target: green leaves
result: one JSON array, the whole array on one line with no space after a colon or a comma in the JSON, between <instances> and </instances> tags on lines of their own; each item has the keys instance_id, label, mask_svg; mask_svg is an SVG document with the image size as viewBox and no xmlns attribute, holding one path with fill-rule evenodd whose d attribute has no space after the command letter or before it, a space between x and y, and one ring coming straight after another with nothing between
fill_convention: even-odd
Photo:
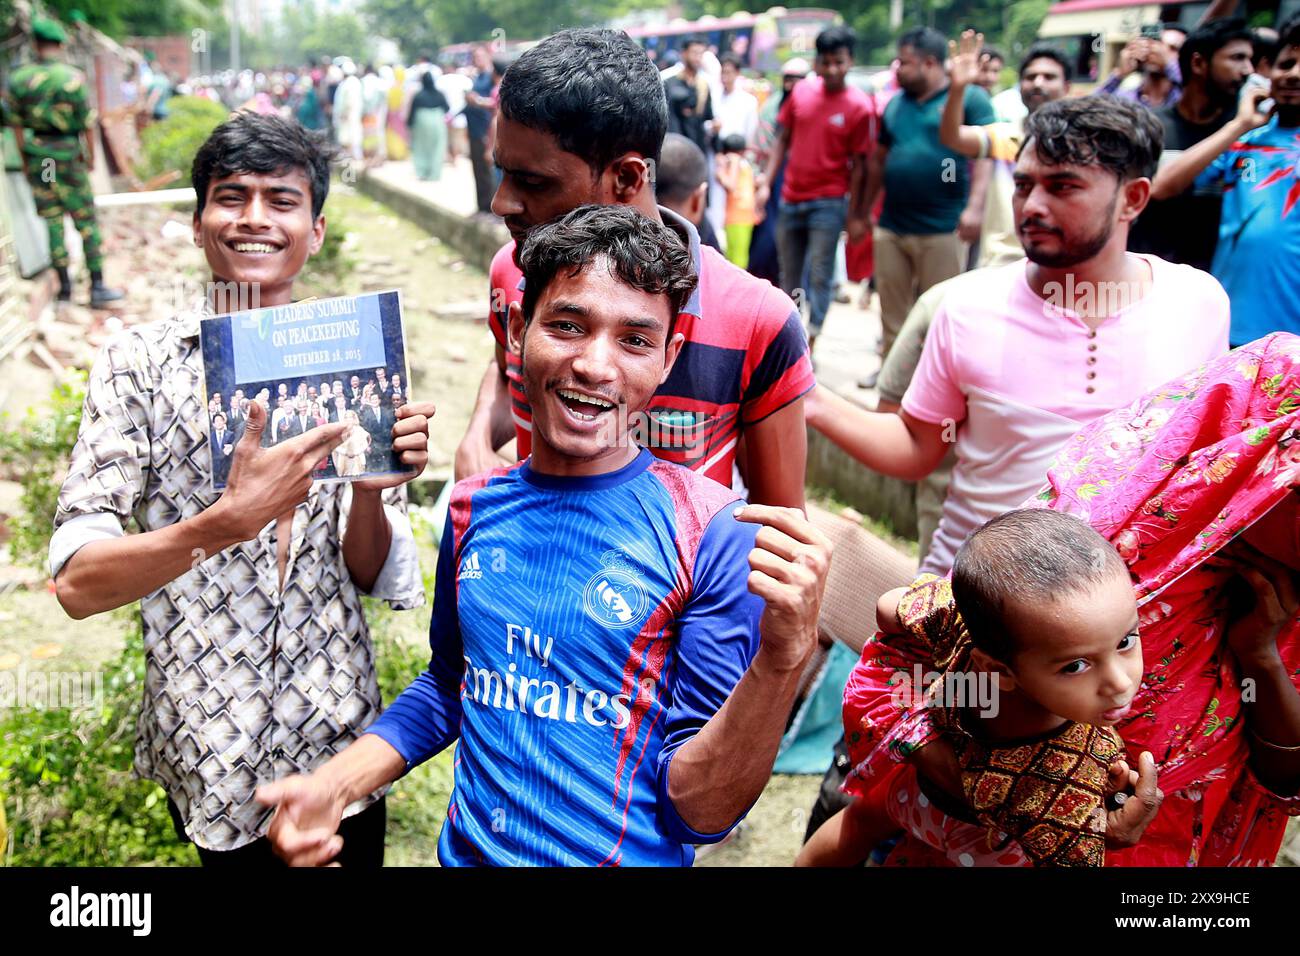
<instances>
[{"instance_id":1,"label":"green leaves","mask_svg":"<svg viewBox=\"0 0 1300 956\"><path fill-rule=\"evenodd\" d=\"M83 11L89 24L119 40L132 36L159 36L189 32L193 28L203 26L223 5L223 0L170 0L166 3L160 3L155 0L96 0L92 4L82 0L44 0L43 5L48 13L68 24L73 10Z\"/></svg>"},{"instance_id":2,"label":"green leaves","mask_svg":"<svg viewBox=\"0 0 1300 956\"><path fill-rule=\"evenodd\" d=\"M14 561L44 569L57 504L60 482L55 480L66 466L77 437L85 391L85 373L75 373L56 386L44 405L31 407L16 427L6 420L0 433L0 462L8 474L22 486L19 512L9 517L6 523L11 534L9 548Z\"/></svg>"},{"instance_id":3,"label":"green leaves","mask_svg":"<svg viewBox=\"0 0 1300 956\"><path fill-rule=\"evenodd\" d=\"M194 850L176 839L162 789L153 782L134 779L132 772L134 730L141 700L139 687L144 675L143 641L136 607L116 614L126 633L126 647L105 676L103 708L88 715L65 709L25 707L0 712L0 791L13 839L12 855L5 862L28 866L71 866L196 865Z\"/></svg>"},{"instance_id":4,"label":"green leaves","mask_svg":"<svg viewBox=\"0 0 1300 956\"><path fill-rule=\"evenodd\" d=\"M148 179L168 171L180 171L181 179L173 185L180 187L190 184L190 172L194 156L213 130L227 118L228 112L222 104L198 97L173 96L168 102L169 114L167 118L145 128L141 136L142 147L138 170L141 178Z\"/></svg>"}]
</instances>

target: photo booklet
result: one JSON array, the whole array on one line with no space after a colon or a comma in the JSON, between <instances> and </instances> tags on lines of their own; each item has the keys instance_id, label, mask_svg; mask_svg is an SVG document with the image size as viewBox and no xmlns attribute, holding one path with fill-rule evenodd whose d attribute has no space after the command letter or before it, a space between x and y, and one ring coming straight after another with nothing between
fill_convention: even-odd
<instances>
[{"instance_id":1,"label":"photo booklet","mask_svg":"<svg viewBox=\"0 0 1300 956\"><path fill-rule=\"evenodd\" d=\"M399 408L408 401L408 381L401 296L396 290L299 302L232 313L203 320L200 330L212 463L211 484L217 492L226 486L236 444L242 436L251 402L260 402L268 415L261 445L268 448L318 426L343 421L355 426L343 443L323 458L312 476L315 481L346 481L408 472L392 448L392 430Z\"/></svg>"}]
</instances>

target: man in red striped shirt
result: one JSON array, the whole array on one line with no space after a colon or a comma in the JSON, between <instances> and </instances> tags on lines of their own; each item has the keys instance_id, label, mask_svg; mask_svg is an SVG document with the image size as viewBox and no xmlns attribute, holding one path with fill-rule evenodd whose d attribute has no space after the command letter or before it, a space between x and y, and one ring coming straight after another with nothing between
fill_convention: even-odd
<instances>
[{"instance_id":1,"label":"man in red striped shirt","mask_svg":"<svg viewBox=\"0 0 1300 956\"><path fill-rule=\"evenodd\" d=\"M676 230L688 245L699 280L698 289L680 312L676 327L687 338L671 375L655 395L641 422L632 422L633 434L658 457L680 463L730 486L738 464L754 503L803 508L806 449L802 396L815 384L799 313L788 296L701 245L694 226L654 202L653 175L667 123L667 107L657 71L641 49L621 31L574 30L557 33L525 53L509 69L501 85L495 159L503 175L492 209L503 218L514 239L495 256L490 273L491 301L490 324L496 340L496 362L487 370L472 419L455 458L457 480L501 464L496 451L514 436L519 459L530 453L531 411L524 389L519 357L508 350L505 332L509 303L522 300L521 274L515 261L515 247L531 229L585 203L626 204Z\"/></svg>"}]
</instances>

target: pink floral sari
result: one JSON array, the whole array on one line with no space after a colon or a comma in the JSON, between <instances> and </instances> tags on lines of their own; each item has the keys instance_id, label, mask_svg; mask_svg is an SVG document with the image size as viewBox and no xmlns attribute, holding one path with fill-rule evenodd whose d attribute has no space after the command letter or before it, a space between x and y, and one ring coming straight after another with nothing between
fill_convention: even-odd
<instances>
[{"instance_id":1,"label":"pink floral sari","mask_svg":"<svg viewBox=\"0 0 1300 956\"><path fill-rule=\"evenodd\" d=\"M1251 773L1240 682L1225 638L1226 600L1224 585L1235 573L1228 560L1207 560L1300 485L1300 337L1280 332L1238 349L1081 429L1060 453L1035 504L1078 515L1111 541L1129 565L1140 609L1145 673L1130 716L1117 727L1134 765L1141 750L1152 751L1166 801L1136 847L1107 854L1107 865L1185 866L1270 865L1278 853L1288 815L1300 814L1300 798L1276 795L1262 786ZM908 699L892 690L916 662L909 648L893 648L872 640L846 686L844 715L854 767L844 790L863 795L918 746L938 738L926 710L900 705ZM1282 661L1300 687L1300 622L1293 622L1279 640ZM934 858L909 844L907 836L897 851L918 860Z\"/></svg>"}]
</instances>

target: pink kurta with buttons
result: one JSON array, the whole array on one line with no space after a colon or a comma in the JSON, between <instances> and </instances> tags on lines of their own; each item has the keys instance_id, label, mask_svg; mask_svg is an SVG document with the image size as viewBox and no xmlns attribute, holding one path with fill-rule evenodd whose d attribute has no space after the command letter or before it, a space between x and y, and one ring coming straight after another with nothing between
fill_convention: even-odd
<instances>
[{"instance_id":1,"label":"pink kurta with buttons","mask_svg":"<svg viewBox=\"0 0 1300 956\"><path fill-rule=\"evenodd\" d=\"M903 410L921 421L955 427L957 462L940 524L921 570L945 575L961 542L981 523L1020 504L1036 491L1055 454L1081 426L1128 404L1152 388L1228 351L1229 300L1218 282L1205 272L1141 255L1151 270L1151 283L1143 292L1121 283L1076 284L1073 278L1037 293L1028 285L1028 259L971 275L936 313L914 378L902 401ZM1106 319L1088 324L1068 304L1088 312L1100 298Z\"/></svg>"}]
</instances>

